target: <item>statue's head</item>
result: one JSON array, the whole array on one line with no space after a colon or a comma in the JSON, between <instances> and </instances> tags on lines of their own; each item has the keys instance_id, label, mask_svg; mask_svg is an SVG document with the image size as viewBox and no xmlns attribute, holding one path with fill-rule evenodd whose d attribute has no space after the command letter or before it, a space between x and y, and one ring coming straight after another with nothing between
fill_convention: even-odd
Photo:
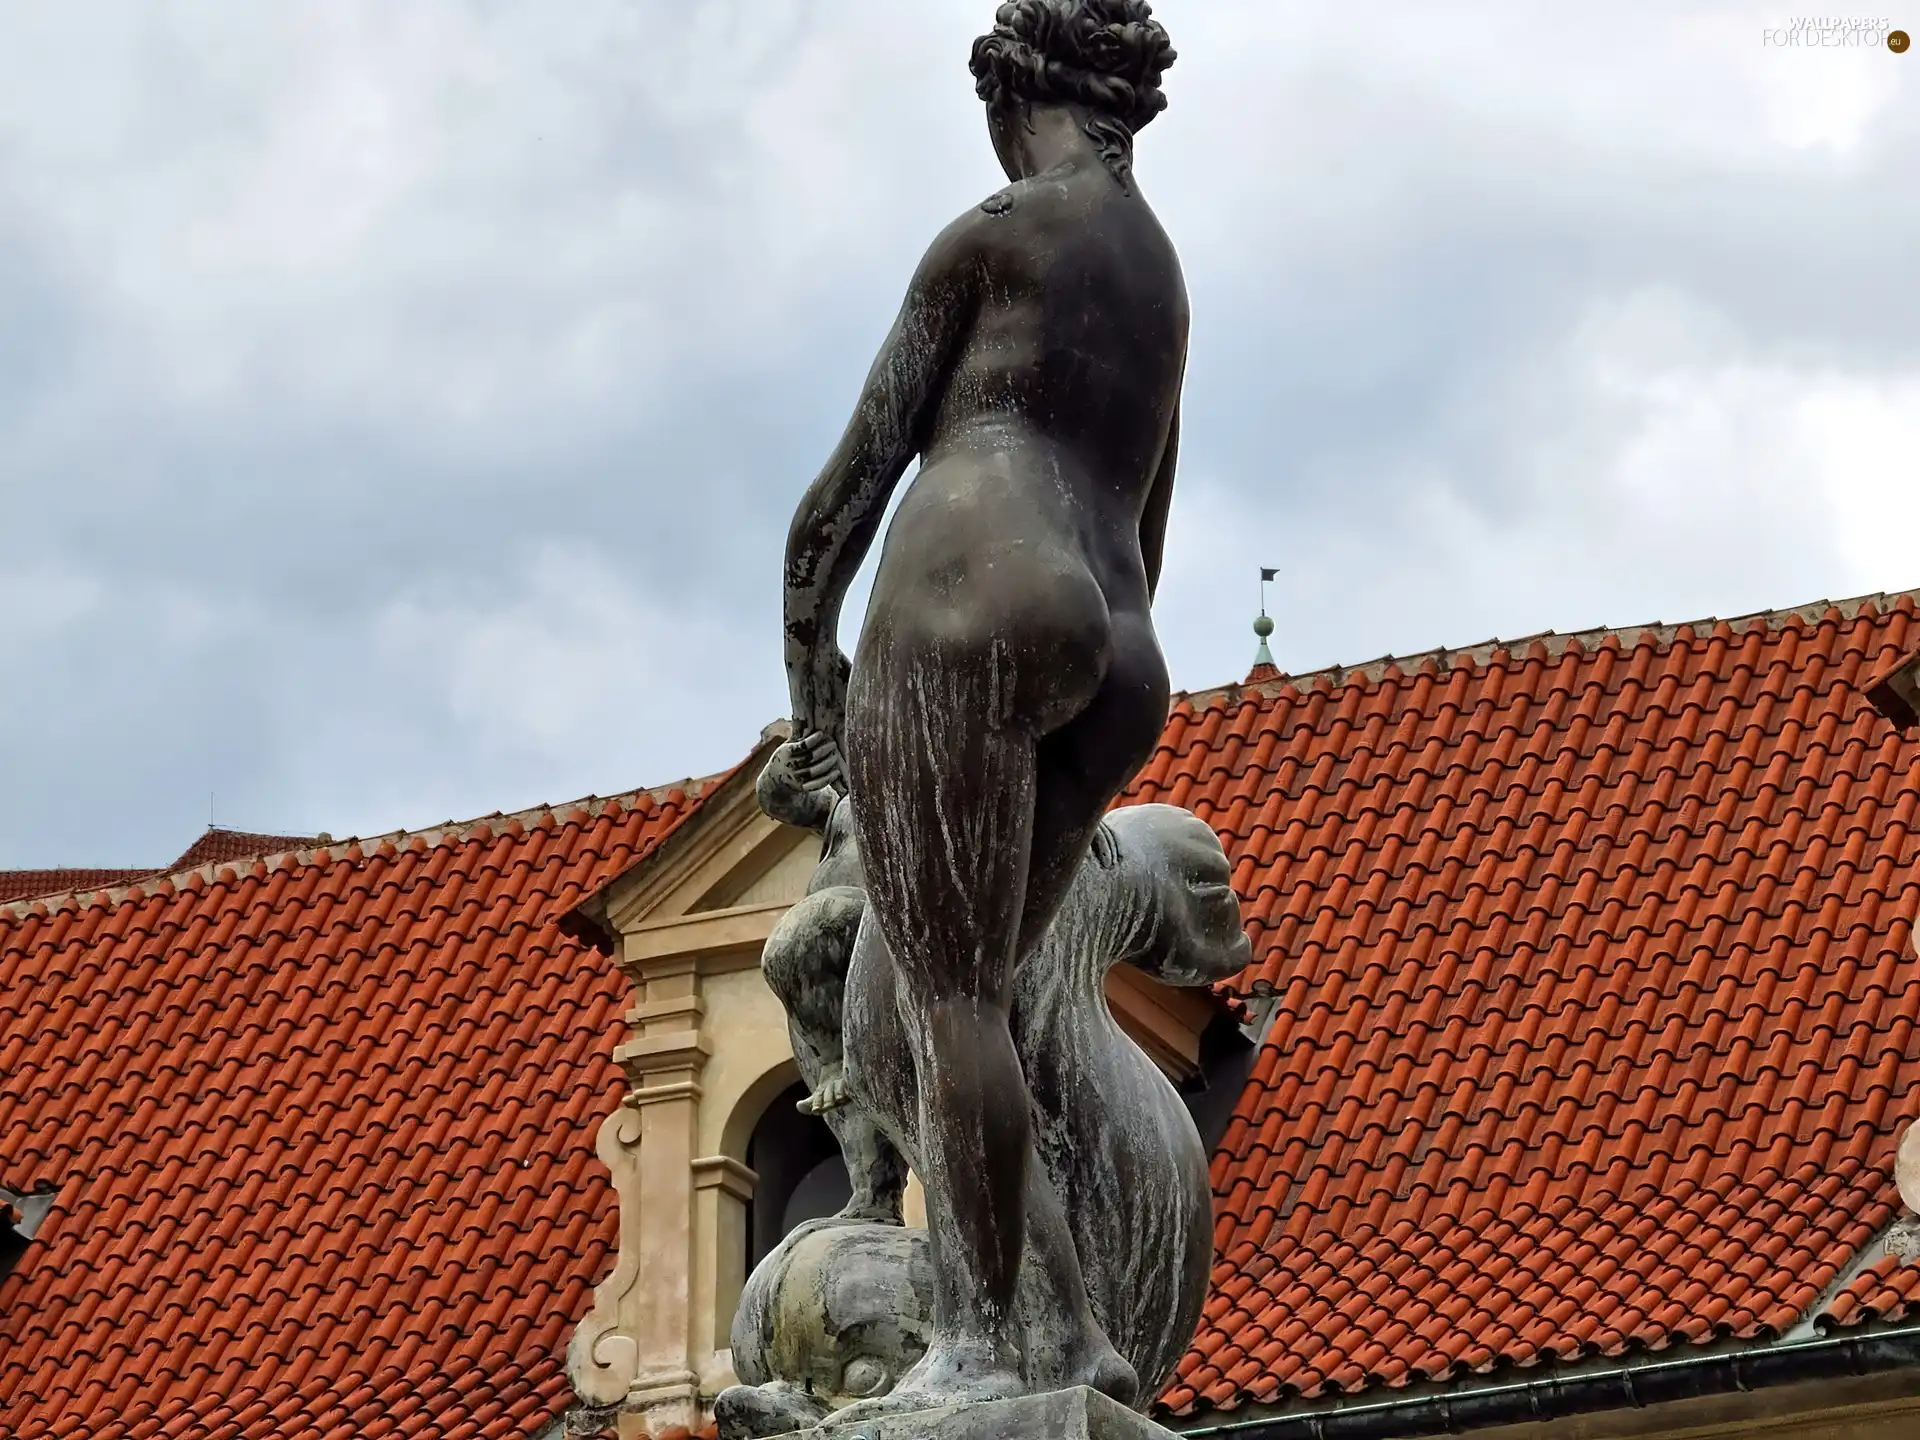
<instances>
[{"instance_id":1,"label":"statue's head","mask_svg":"<svg viewBox=\"0 0 1920 1440\"><path fill-rule=\"evenodd\" d=\"M1207 823L1182 808L1162 804L1148 804L1119 808L1104 819L1114 871L1126 881L1139 917L1123 959L1172 985L1202 985L1226 979L1251 961L1251 945L1244 929L1239 900L1232 887L1232 868L1216 833Z\"/></svg>"},{"instance_id":2,"label":"statue's head","mask_svg":"<svg viewBox=\"0 0 1920 1440\"><path fill-rule=\"evenodd\" d=\"M1165 30L1153 17L1148 0L1011 0L999 6L993 29L974 43L971 61L977 92L987 105L990 134L1009 178L1018 178L1013 157L1015 134L1034 105L1074 105L1086 111L1084 126L1106 163L1125 184L1129 180L1133 136L1167 106L1160 78L1176 57Z\"/></svg>"},{"instance_id":3,"label":"statue's head","mask_svg":"<svg viewBox=\"0 0 1920 1440\"><path fill-rule=\"evenodd\" d=\"M733 1365L742 1383L721 1393L714 1408L723 1440L746 1440L807 1428L854 1401L885 1394L926 1349L931 1330L932 1275L926 1231L895 1226L824 1219L800 1227L754 1270L743 1292L731 1334Z\"/></svg>"}]
</instances>

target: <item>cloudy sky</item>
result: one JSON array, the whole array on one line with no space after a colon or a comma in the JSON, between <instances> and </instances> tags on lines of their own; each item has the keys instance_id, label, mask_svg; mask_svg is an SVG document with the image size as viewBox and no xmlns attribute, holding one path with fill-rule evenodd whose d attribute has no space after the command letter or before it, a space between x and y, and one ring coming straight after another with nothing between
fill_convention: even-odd
<instances>
[{"instance_id":1,"label":"cloudy sky","mask_svg":"<svg viewBox=\"0 0 1920 1440\"><path fill-rule=\"evenodd\" d=\"M785 704L778 647L779 552L794 501L831 447L925 241L999 183L963 62L991 0L447 0L214 3L0 0L0 866L163 863L214 817L236 828L364 833L664 782L730 765ZM1159 620L1177 685L1202 689L1245 673L1258 565L1278 565L1276 654L1292 670L1545 629L1699 618L1920 583L1920 52L1780 43L1793 12L1765 6L1309 3L1286 0L1162 0L1180 59L1167 79L1172 109L1141 138L1138 174L1186 260L1195 313L1183 456Z\"/></svg>"}]
</instances>

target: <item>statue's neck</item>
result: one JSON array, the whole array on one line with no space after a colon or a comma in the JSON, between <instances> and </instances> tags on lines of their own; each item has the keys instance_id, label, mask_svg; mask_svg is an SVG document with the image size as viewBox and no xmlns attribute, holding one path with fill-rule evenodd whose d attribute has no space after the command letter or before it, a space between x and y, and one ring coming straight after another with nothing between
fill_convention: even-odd
<instances>
[{"instance_id":1,"label":"statue's neck","mask_svg":"<svg viewBox=\"0 0 1920 1440\"><path fill-rule=\"evenodd\" d=\"M1064 167L1099 162L1098 150L1085 128L1086 113L1082 107L1070 105L1031 106L1016 130L1018 168L1023 178L1031 178Z\"/></svg>"}]
</instances>

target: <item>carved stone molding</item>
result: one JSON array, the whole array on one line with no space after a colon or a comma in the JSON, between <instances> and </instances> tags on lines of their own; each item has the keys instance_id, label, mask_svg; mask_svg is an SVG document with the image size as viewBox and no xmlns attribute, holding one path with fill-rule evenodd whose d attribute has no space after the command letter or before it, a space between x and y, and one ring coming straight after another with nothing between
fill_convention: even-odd
<instances>
[{"instance_id":1,"label":"carved stone molding","mask_svg":"<svg viewBox=\"0 0 1920 1440\"><path fill-rule=\"evenodd\" d=\"M598 1156L612 1175L620 1215L619 1250L615 1268L595 1289L592 1307L576 1329L568 1347L568 1376L577 1395L590 1406L609 1408L623 1405L638 1375L638 1342L621 1324L636 1302L641 1272L641 1239L642 1215L639 1199L640 1144L643 1126L637 1105L625 1102L603 1120L595 1140Z\"/></svg>"}]
</instances>

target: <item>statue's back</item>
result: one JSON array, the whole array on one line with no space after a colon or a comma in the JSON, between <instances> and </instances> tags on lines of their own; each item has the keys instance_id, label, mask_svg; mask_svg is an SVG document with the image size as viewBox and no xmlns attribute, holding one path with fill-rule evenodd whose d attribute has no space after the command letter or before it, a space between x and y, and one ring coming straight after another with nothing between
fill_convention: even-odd
<instances>
[{"instance_id":1,"label":"statue's back","mask_svg":"<svg viewBox=\"0 0 1920 1440\"><path fill-rule=\"evenodd\" d=\"M971 220L971 257L981 268L978 311L954 366L925 453L931 465L951 446L976 441L980 427L1015 425L1047 443L1064 447L1102 490L1139 501L1151 485L1180 390L1190 321L1184 281L1172 243L1138 189L1128 194L1101 166L1063 175L1045 175L1011 186L986 202Z\"/></svg>"}]
</instances>

